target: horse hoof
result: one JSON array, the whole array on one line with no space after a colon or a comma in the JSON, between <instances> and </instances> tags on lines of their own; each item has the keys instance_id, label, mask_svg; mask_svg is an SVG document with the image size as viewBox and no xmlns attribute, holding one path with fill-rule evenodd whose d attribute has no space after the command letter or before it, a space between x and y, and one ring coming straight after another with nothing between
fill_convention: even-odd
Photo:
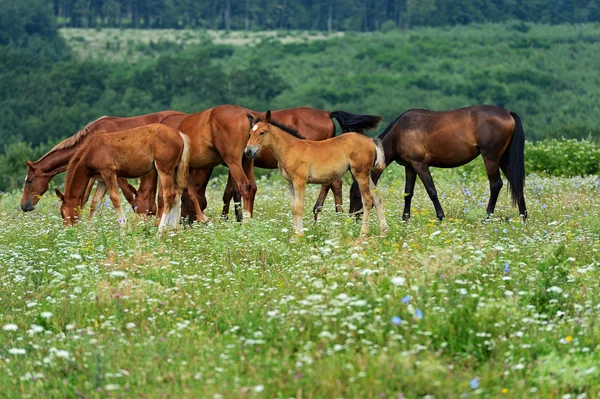
<instances>
[{"instance_id":1,"label":"horse hoof","mask_svg":"<svg viewBox=\"0 0 600 399\"><path fill-rule=\"evenodd\" d=\"M410 214L405 214L402 216L402 220L404 221L408 221L410 218Z\"/></svg>"}]
</instances>

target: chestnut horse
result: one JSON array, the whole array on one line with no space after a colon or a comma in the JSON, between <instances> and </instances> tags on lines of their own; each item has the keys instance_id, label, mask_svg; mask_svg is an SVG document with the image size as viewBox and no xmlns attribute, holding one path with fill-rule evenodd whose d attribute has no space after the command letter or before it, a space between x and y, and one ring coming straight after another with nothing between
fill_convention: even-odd
<instances>
[{"instance_id":1,"label":"chestnut horse","mask_svg":"<svg viewBox=\"0 0 600 399\"><path fill-rule=\"evenodd\" d=\"M126 223L126 217L121 207L117 181L117 177L137 178L156 170L161 180L164 202L164 210L159 228L160 234L168 227L178 228L181 191L187 184L190 153L190 141L188 137L177 130L161 124L153 124L115 133L109 133L93 136L74 155L67 170L64 196L58 189L54 190L62 202L60 211L66 225L73 225L79 217L79 210L83 204L86 188L90 179L101 177L117 212L119 224L123 227Z\"/></svg>"},{"instance_id":2,"label":"chestnut horse","mask_svg":"<svg viewBox=\"0 0 600 399\"><path fill-rule=\"evenodd\" d=\"M515 113L499 107L487 105L479 105L448 111L432 111L424 109L411 109L402 114L384 130L380 136L385 153L385 167L394 161L405 167L406 173L404 220L409 220L412 197L417 174L420 178L435 208L438 219L443 220L444 214L428 167L454 168L468 163L481 154L484 162L490 185L490 197L487 209L488 216L493 214L499 193L503 185L500 175L500 168L509 181L513 204L518 204L520 213L525 221L527 214L523 191L525 182L524 149L525 137L520 117ZM350 190L350 213L358 213L363 207L355 182ZM374 182L378 181L381 173L374 173L372 177Z\"/></svg>"},{"instance_id":3,"label":"chestnut horse","mask_svg":"<svg viewBox=\"0 0 600 399\"><path fill-rule=\"evenodd\" d=\"M371 177L371 171L378 173L385 168L383 149L380 142L357 133L349 133L322 141L306 140L293 129L271 120L271 112L267 111L265 118L256 120L250 132L250 138L244 152L247 157L254 158L262 148L269 148L278 163L280 172L288 182L290 193L290 202L294 219L295 233L303 235L303 205L306 183L328 184L341 178L349 169L358 185L365 207L361 236L368 234L369 226L370 210L374 202L382 235L388 229L380 196L377 191L370 191L375 187Z\"/></svg>"},{"instance_id":4,"label":"chestnut horse","mask_svg":"<svg viewBox=\"0 0 600 399\"><path fill-rule=\"evenodd\" d=\"M35 162L27 161L28 171L25 180L21 202L21 209L26 212L32 211L42 195L47 191L50 180L56 175L65 171L71 158L87 140L91 136L103 132L116 132L153 123L160 123L175 115L186 115L175 111L163 111L159 112L127 118L104 116L90 123L74 135L64 140ZM125 179L119 179L119 184L129 203L134 201L134 194L133 187L129 185Z\"/></svg>"},{"instance_id":5,"label":"chestnut horse","mask_svg":"<svg viewBox=\"0 0 600 399\"><path fill-rule=\"evenodd\" d=\"M343 133L353 131L361 133L376 128L381 119L380 116L352 114L344 111L324 111L308 107L299 107L273 111L272 118L278 122L296 129L307 139L317 141L328 139L335 136L336 128L333 119L337 120ZM330 188L334 195L336 211L342 211L342 187L341 180L337 180L331 183L322 185L321 191L313 209L315 221L316 220ZM195 186L197 196L202 210L206 209L206 201L205 192L212 170L195 170L190 173L190 185ZM222 215L226 217L229 212L230 200L234 198L236 217L239 221L241 215L239 210L240 194L236 189L230 173L223 197L224 204ZM267 149L260 152L254 160L254 166L269 169L277 169L277 162L272 153ZM182 217L187 217L191 222L197 218L194 206L184 191L182 209ZM264 119L264 114L259 115ZM254 122L251 118L250 123Z\"/></svg>"}]
</instances>

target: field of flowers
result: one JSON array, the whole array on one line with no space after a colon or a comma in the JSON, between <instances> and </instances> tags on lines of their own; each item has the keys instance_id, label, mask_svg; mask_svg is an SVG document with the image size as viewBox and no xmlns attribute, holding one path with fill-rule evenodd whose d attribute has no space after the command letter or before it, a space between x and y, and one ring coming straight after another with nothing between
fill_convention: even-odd
<instances>
[{"instance_id":1,"label":"field of flowers","mask_svg":"<svg viewBox=\"0 0 600 399\"><path fill-rule=\"evenodd\" d=\"M345 215L334 213L330 197L318 224L309 223L312 204L320 187L314 186L307 192L304 238L294 237L286 187L279 176L260 179L255 218L242 224L219 219L223 179L214 180L209 191L208 224L158 237L152 221L139 220L130 213L130 227L125 231L118 230L114 211L107 203L96 222L84 222L75 228L63 229L56 200L49 192L31 214L18 211L19 192L0 196L0 392L10 398L70 397L281 398L409 398L495 397L592 398L600 394L600 178L596 176L568 178L528 176L526 194L530 220L523 224L504 187L494 219L484 221L489 189L486 179L456 171L433 171L447 219L439 223L422 185L418 184L413 202L413 218L401 223L404 181L400 167L385 172L381 185L390 231L386 237L357 238L360 226ZM372 220L372 233L378 232L376 220Z\"/></svg>"}]
</instances>

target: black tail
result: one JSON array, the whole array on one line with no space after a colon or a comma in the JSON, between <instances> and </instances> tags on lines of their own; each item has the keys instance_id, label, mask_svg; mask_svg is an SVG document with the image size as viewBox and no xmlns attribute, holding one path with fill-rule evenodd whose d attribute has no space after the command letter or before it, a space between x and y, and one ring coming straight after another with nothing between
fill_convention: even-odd
<instances>
[{"instance_id":1,"label":"black tail","mask_svg":"<svg viewBox=\"0 0 600 399\"><path fill-rule=\"evenodd\" d=\"M382 118L380 116L368 115L361 115L353 114L343 111L338 110L330 113L330 118L335 119L339 122L342 132L355 132L364 134L366 131L374 129L377 127Z\"/></svg>"},{"instance_id":2,"label":"black tail","mask_svg":"<svg viewBox=\"0 0 600 399\"><path fill-rule=\"evenodd\" d=\"M505 164L508 164L508 177L513 203L516 205L522 200L525 181L524 147L525 141L524 131L520 117L516 113L510 112L515 122L515 128L509 145L502 157Z\"/></svg>"}]
</instances>

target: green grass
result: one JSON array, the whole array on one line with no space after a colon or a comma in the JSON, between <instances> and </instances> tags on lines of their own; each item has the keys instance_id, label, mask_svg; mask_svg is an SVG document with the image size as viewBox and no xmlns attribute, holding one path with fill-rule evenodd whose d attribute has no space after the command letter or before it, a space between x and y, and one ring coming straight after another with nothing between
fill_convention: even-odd
<instances>
[{"instance_id":1,"label":"green grass","mask_svg":"<svg viewBox=\"0 0 600 399\"><path fill-rule=\"evenodd\" d=\"M385 173L381 184L390 230L389 235L358 240L359 225L345 215L335 214L329 197L319 224L310 223L310 209L320 187L312 186L306 196L305 237L295 239L285 184L279 176L260 179L255 218L243 224L219 219L223 179L214 180L209 189L209 224L158 237L152 221L140 221L130 213L130 228L120 232L112 206L103 208L97 221L63 229L55 197L45 195L34 213L23 214L18 210L19 192L0 196L0 390L8 397L98 397L275 398L460 397L573 397L596 397L599 392L599 291L600 199L599 178L546 178L530 175L526 190L530 219L524 224L503 190L494 220L483 223L488 192L487 181L457 170L433 172L447 219L439 224L422 186L417 186L410 223L401 222L403 180L400 168L393 167ZM377 221L372 221L372 233L377 233ZM402 318L397 326L391 318Z\"/></svg>"}]
</instances>

